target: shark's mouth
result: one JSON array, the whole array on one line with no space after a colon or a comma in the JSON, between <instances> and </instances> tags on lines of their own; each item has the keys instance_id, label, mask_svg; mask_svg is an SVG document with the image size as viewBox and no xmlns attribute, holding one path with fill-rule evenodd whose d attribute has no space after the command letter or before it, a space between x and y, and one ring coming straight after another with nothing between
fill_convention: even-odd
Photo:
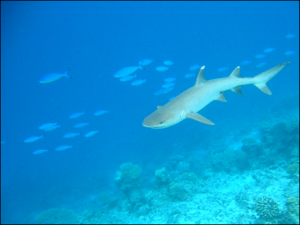
<instances>
[{"instance_id":1,"label":"shark's mouth","mask_svg":"<svg viewBox=\"0 0 300 225\"><path fill-rule=\"evenodd\" d=\"M143 123L142 125L145 127L155 129L162 129L167 127L168 126L160 125L154 126L146 125Z\"/></svg>"}]
</instances>

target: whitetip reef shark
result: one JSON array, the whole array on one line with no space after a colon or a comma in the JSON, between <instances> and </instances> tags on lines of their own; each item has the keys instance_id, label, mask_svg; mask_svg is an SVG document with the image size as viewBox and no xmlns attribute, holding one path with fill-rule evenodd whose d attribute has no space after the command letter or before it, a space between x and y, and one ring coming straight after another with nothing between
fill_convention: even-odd
<instances>
[{"instance_id":1,"label":"whitetip reef shark","mask_svg":"<svg viewBox=\"0 0 300 225\"><path fill-rule=\"evenodd\" d=\"M145 118L142 124L143 126L155 129L163 129L174 125L187 118L193 119L202 123L210 125L215 125L213 122L200 115L198 112L211 102L215 100L226 102L223 92L230 90L242 96L241 87L244 85L253 84L263 92L271 96L271 92L266 84L287 65L291 63L282 63L252 78L243 78L240 74L240 66L236 67L230 75L229 77L210 80L206 80L204 77L204 72L205 66L202 66L197 77L196 84L192 87L183 92L163 106L157 106L157 110Z\"/></svg>"}]
</instances>

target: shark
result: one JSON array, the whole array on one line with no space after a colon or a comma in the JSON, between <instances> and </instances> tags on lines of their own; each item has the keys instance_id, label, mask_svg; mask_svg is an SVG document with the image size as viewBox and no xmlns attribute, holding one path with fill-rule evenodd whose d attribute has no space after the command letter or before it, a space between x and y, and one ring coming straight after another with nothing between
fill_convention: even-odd
<instances>
[{"instance_id":1,"label":"shark","mask_svg":"<svg viewBox=\"0 0 300 225\"><path fill-rule=\"evenodd\" d=\"M270 95L272 94L266 84L286 66L290 64L290 62L282 63L260 74L253 77L242 77L240 73L240 66L236 67L228 77L209 80L204 79L204 72L205 66L202 66L198 74L195 85L180 94L163 106L157 106L156 110L144 119L142 126L155 129L161 129L170 127L186 119L187 118L192 119L205 124L212 125L216 124L198 113L202 109L215 99L222 102L228 102L224 96L224 92L230 90L242 96L241 86L246 85L253 84L264 93Z\"/></svg>"}]
</instances>

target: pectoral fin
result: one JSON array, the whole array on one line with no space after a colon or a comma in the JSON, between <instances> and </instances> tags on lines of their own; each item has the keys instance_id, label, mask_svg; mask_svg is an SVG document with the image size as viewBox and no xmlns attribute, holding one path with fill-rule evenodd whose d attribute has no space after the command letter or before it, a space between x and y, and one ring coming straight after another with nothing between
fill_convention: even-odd
<instances>
[{"instance_id":1,"label":"pectoral fin","mask_svg":"<svg viewBox=\"0 0 300 225\"><path fill-rule=\"evenodd\" d=\"M209 120L197 113L189 113L185 116L188 118L196 120L196 121L210 125L216 125L211 121Z\"/></svg>"}]
</instances>

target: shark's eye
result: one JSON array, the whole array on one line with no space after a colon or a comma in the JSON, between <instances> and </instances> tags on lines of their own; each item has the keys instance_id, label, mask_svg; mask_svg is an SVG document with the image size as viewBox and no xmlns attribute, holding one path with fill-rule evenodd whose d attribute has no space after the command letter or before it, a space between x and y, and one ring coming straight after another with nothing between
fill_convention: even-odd
<instances>
[{"instance_id":1,"label":"shark's eye","mask_svg":"<svg viewBox=\"0 0 300 225\"><path fill-rule=\"evenodd\" d=\"M163 121L158 124L162 124L166 121Z\"/></svg>"}]
</instances>

